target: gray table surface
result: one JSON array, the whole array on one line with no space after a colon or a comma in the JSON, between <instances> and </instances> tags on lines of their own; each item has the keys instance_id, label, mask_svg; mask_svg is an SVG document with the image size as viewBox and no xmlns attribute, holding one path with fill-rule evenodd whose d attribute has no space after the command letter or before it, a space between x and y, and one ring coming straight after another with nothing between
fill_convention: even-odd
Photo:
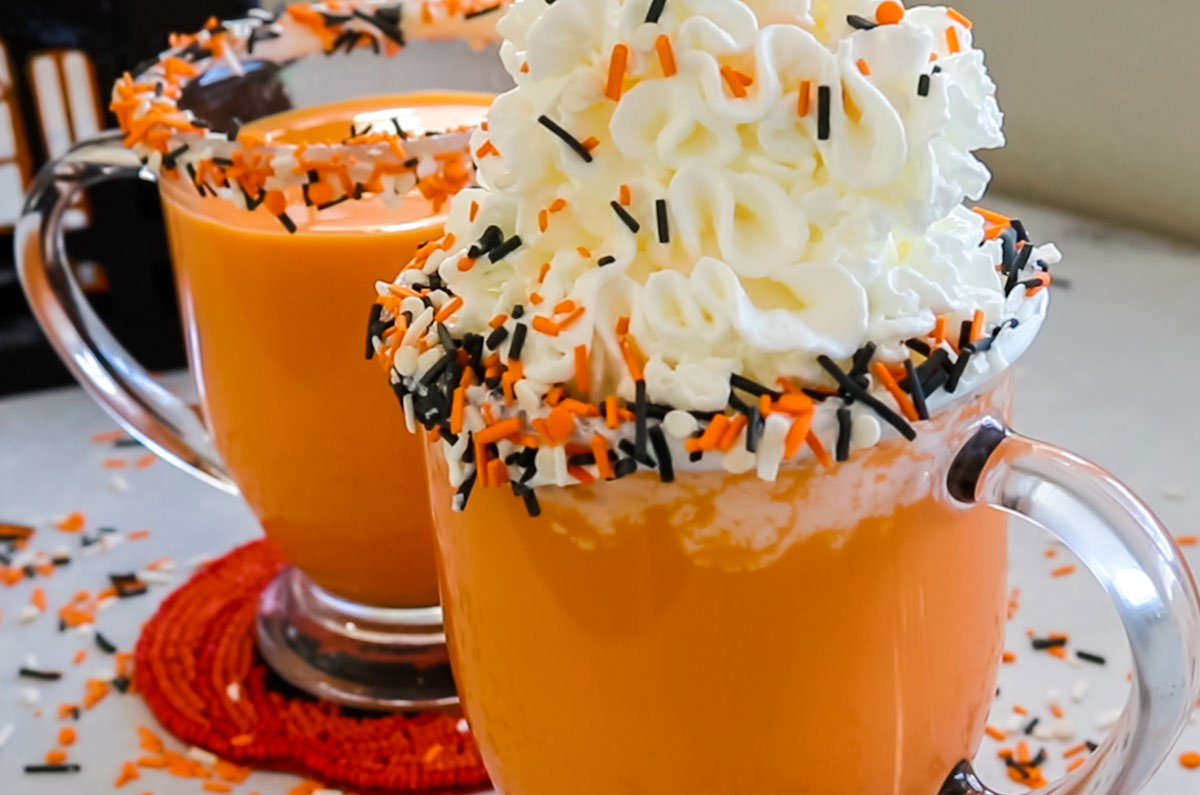
<instances>
[{"instance_id":1,"label":"gray table surface","mask_svg":"<svg viewBox=\"0 0 1200 795\"><path fill-rule=\"evenodd\" d=\"M1067 256L1055 272L1067 283L1056 291L1050 318L1034 351L1016 365L1019 389L1017 424L1022 432L1062 444L1110 469L1144 497L1176 534L1196 533L1193 518L1200 503L1200 426L1191 417L1200 379L1190 347L1200 336L1200 314L1193 308L1200 289L1200 251L1050 210L998 200L989 206L1021 216L1037 240L1056 240ZM78 389L70 388L0 401L0 521L44 523L75 509L87 514L90 527L110 525L125 531L151 529L150 539L120 544L104 555L80 560L44 583L52 606L60 605L78 588L94 588L107 571L138 567L163 554L182 562L195 556L218 554L259 533L252 515L236 498L224 495L163 464L117 471L103 469L101 460L115 454L111 447L89 443L90 435L115 427ZM1084 573L1053 579L1048 571L1070 560L1065 550L1052 560L1043 556L1050 543L1039 530L1017 523L1011 539L1011 585L1022 589L1021 608L1009 627L1009 647L1019 655L1015 664L1003 666L992 724L1008 725L1016 702L1048 721L1047 700L1059 698L1075 740L1048 742L1050 777L1063 771L1062 750L1080 739L1102 739L1096 719L1125 701L1128 652L1114 614L1100 588ZM90 637L59 634L50 615L22 625L17 617L33 586L28 582L0 591L0 730L12 723L16 731L0 753L0 793L11 795L108 791L123 759L136 755L136 726L156 724L137 696L113 697L80 721L80 741L69 753L84 769L73 777L29 777L19 771L52 748L59 723L53 714L55 704L81 697L83 677L104 673L110 662L94 651L81 667L70 664L76 648L93 648ZM120 602L99 616L99 628L125 650L133 646L141 623L171 586L159 586L146 598ZM1200 728L1189 728L1147 792L1162 795L1200 791L1200 771L1185 771L1177 761L1179 751L1200 748ZM1030 650L1025 632L1070 631L1073 645L1108 656L1108 665L1069 664ZM21 701L29 681L16 679L15 670L27 653L44 665L69 671L64 681L38 686L43 716ZM199 782L175 780L150 770L127 790L169 795L200 792ZM993 740L985 739L978 759L982 773L1004 792L1020 789L1005 780ZM254 774L237 792L284 793L299 780L286 774ZM39 549L79 542L47 527L36 538ZM1089 691L1079 702L1072 698L1082 681ZM116 452L133 462L141 450ZM126 481L127 490L114 489L114 475ZM1199 549L1187 552L1193 563L1200 563ZM188 573L183 565L174 575L177 583Z\"/></svg>"}]
</instances>

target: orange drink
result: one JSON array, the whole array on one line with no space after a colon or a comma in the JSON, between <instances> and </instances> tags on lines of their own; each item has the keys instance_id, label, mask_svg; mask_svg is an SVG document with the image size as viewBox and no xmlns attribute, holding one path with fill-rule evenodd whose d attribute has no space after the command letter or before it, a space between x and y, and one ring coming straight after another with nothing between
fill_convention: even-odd
<instances>
[{"instance_id":1,"label":"orange drink","mask_svg":"<svg viewBox=\"0 0 1200 795\"><path fill-rule=\"evenodd\" d=\"M438 600L427 499L422 489L403 486L420 482L423 460L420 444L407 435L394 397L377 389L378 367L364 360L364 333L375 280L392 277L394 260L411 258L418 245L440 235L442 218L428 201L415 191L395 210L379 200L350 201L328 209L290 235L269 213L248 213L214 197L201 198L184 180L163 180L162 196L190 356L215 444L268 535L288 560L329 592L357 602L386 607L434 606ZM358 120L399 117L407 125L448 128L477 122L490 97L429 93L355 101L291 112L254 123L252 130L280 132L289 141L320 140ZM396 510L381 517L364 496L399 490L406 496ZM379 466L385 451L394 450L400 439L403 465Z\"/></svg>"},{"instance_id":2,"label":"orange drink","mask_svg":"<svg viewBox=\"0 0 1200 795\"><path fill-rule=\"evenodd\" d=\"M431 451L431 493L439 543L451 657L471 724L499 790L507 795L608 795L615 792L780 793L935 793L957 761L972 756L983 733L1001 652L1005 614L1006 518L999 512L953 505L929 474L955 446L948 438L981 414L1007 411L1007 388L939 419L921 447L894 439L828 471L814 461L781 471L776 482L718 471L681 473L675 483L661 483L653 473L539 492L541 515L533 519L505 488L476 489L463 513L452 512L443 454Z\"/></svg>"}]
</instances>

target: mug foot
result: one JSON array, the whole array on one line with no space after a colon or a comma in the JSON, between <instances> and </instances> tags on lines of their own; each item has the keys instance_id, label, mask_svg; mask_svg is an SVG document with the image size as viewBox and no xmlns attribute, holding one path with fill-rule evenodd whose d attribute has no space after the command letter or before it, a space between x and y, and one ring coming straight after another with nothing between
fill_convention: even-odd
<instances>
[{"instance_id":1,"label":"mug foot","mask_svg":"<svg viewBox=\"0 0 1200 795\"><path fill-rule=\"evenodd\" d=\"M379 608L344 600L319 587L296 568L286 566L261 594L257 622L257 646L270 667L290 684L314 696L355 708L380 711L432 709L456 705L458 700L446 650L440 606L417 608Z\"/></svg>"}]
</instances>

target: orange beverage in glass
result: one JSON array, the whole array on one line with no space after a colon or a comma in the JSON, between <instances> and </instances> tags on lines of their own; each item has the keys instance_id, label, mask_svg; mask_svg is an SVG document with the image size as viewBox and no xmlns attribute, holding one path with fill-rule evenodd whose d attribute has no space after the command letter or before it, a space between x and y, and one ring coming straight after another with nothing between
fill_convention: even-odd
<instances>
[{"instance_id":1,"label":"orange beverage in glass","mask_svg":"<svg viewBox=\"0 0 1200 795\"><path fill-rule=\"evenodd\" d=\"M978 417L1007 415L1010 393L1005 385L941 418L914 444L894 439L828 471L811 459L767 482L750 473L685 472L669 484L646 472L610 482L538 490L542 515L532 519L505 488L476 488L464 512L453 512L443 453L431 449L431 500L438 534L450 651L467 714L497 786L504 795L650 793L935 793L957 761L972 757L982 737L1001 653L1005 615L1006 518L989 508L955 505L932 475Z\"/></svg>"}]
</instances>

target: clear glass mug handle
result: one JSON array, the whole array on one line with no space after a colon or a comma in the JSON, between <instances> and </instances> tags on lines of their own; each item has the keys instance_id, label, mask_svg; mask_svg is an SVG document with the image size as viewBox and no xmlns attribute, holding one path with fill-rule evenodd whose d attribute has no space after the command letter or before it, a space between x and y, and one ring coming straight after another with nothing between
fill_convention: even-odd
<instances>
[{"instance_id":1,"label":"clear glass mug handle","mask_svg":"<svg viewBox=\"0 0 1200 795\"><path fill-rule=\"evenodd\" d=\"M91 308L67 261L62 228L64 214L85 187L112 178L140 178L154 182L157 176L143 168L138 158L121 144L121 134L113 131L82 142L41 169L26 199L14 236L16 267L31 308L61 358L92 398L128 432L167 461L225 491L236 493L237 488L215 451L207 430L190 406L162 386L128 354Z\"/></svg>"},{"instance_id":2,"label":"clear glass mug handle","mask_svg":"<svg viewBox=\"0 0 1200 795\"><path fill-rule=\"evenodd\" d=\"M1104 470L1064 450L1015 434L991 418L982 423L956 457L946 481L952 496L963 502L985 504L1022 516L1045 528L1075 553L1113 598L1133 653L1134 676L1130 699L1110 736L1084 765L1060 781L1035 791L1037 795L1132 795L1142 789L1177 739L1196 703L1200 674L1200 606L1194 581L1173 540L1151 511L1132 493ZM940 795L996 795L982 784L967 762L962 762L942 788Z\"/></svg>"}]
</instances>

